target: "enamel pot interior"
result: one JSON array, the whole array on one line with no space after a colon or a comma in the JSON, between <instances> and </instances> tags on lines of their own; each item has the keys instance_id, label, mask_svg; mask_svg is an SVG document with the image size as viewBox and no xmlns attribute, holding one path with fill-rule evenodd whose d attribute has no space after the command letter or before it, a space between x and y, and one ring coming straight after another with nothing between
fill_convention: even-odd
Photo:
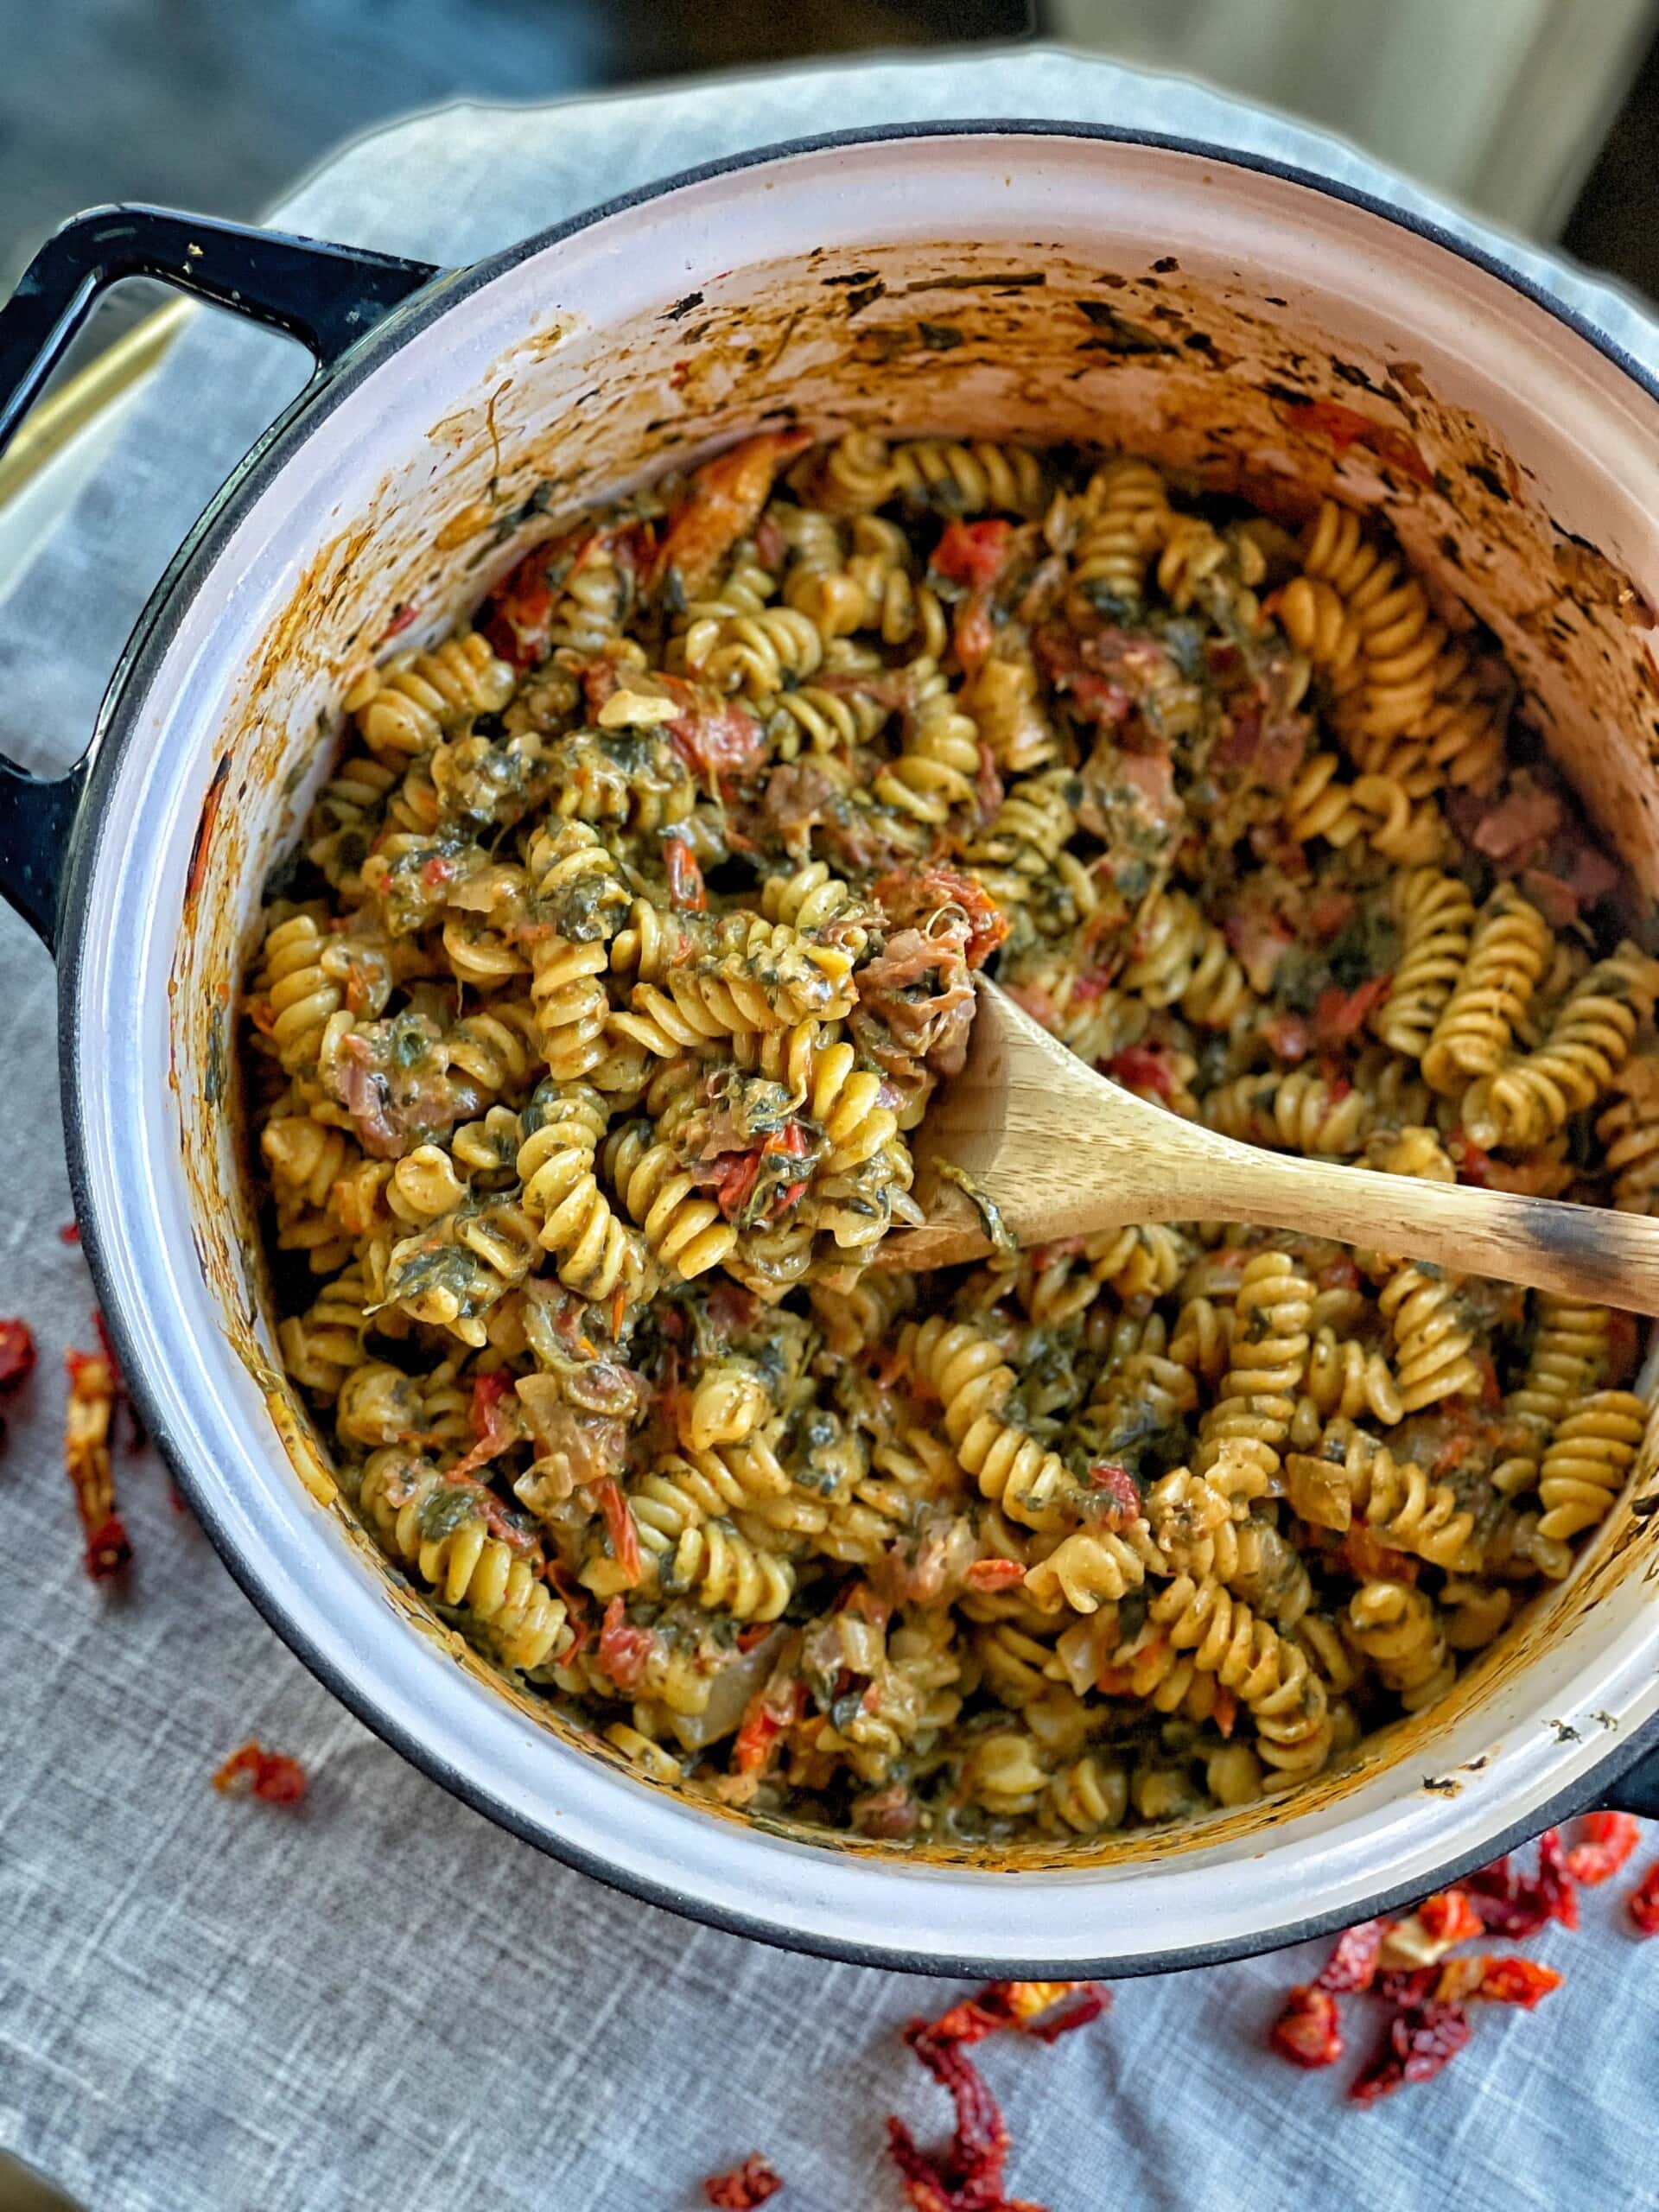
<instances>
[{"instance_id":1,"label":"enamel pot interior","mask_svg":"<svg viewBox=\"0 0 1659 2212\"><path fill-rule=\"evenodd\" d=\"M461 610L563 512L784 414L814 424L1125 444L1291 514L1328 488L1365 505L1387 488L1364 446L1336 447L1300 409L1319 398L1354 404L1415 443L1428 482L1396 472L1389 512L1421 564L1451 580L1502 638L1555 751L1650 894L1659 881L1659 784L1648 602L1659 594L1659 415L1630 371L1508 282L1437 241L1313 184L1204 151L1022 127L862 137L721 168L517 251L452 283L346 367L226 503L130 671L104 747L70 896L67 1047L77 1170L95 1263L155 1423L226 1559L276 1627L365 1719L454 1789L527 1838L639 1892L747 1930L838 1955L924 1967L1147 1968L1263 1947L1414 1891L1536 1823L1659 1706L1651 1581L1659 1523L1622 1505L1575 1572L1465 1675L1450 1702L1366 1744L1356 1764L1291 1799L1068 1855L1033 1848L995 1864L757 1825L651 1786L491 1673L378 1555L338 1496L308 1414L278 1373L236 1124L234 997L266 870L289 844L340 722L335 702L407 606L414 643Z\"/></svg>"}]
</instances>

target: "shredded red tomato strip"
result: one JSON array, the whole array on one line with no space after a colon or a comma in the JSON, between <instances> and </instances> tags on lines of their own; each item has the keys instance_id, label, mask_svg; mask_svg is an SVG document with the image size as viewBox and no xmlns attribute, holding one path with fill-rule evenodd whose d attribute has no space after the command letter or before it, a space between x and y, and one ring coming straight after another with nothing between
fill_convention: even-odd
<instances>
[{"instance_id":1,"label":"shredded red tomato strip","mask_svg":"<svg viewBox=\"0 0 1659 2212\"><path fill-rule=\"evenodd\" d=\"M607 1478L592 1487L603 1515L613 1558L632 1587L643 1579L643 1565L639 1545L637 1528L630 1509L615 1479Z\"/></svg>"}]
</instances>

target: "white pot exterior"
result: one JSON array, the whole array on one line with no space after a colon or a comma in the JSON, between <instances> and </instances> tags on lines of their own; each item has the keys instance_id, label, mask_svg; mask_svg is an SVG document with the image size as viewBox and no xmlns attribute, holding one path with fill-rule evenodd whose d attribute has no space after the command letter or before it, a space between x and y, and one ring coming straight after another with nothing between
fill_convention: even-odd
<instances>
[{"instance_id":1,"label":"white pot exterior","mask_svg":"<svg viewBox=\"0 0 1659 2212\"><path fill-rule=\"evenodd\" d=\"M1158 388L1174 365L1020 349L976 361L974 343L888 371L811 318L846 299L824 277L877 264L888 312L933 270L1050 270L1044 311L1103 272L1141 284L1153 262L1173 256L1180 285L1329 338L1328 357L1415 365L1450 422L1468 411L1531 473L1529 498L1659 593L1659 407L1630 374L1542 307L1442 245L1306 184L1207 155L1015 127L980 136L898 133L728 169L620 210L457 287L448 308L364 359L238 497L175 592L126 685L71 888L64 982L69 1101L83 1221L131 1371L217 1541L271 1620L365 1720L505 1825L641 1892L788 1943L903 1965L1132 1970L1259 1947L1415 1890L1525 1831L1659 1709L1659 1623L1647 1593L1659 1528L1623 1512L1521 1640L1483 1663L1443 1714L1368 1750L1354 1776L1187 1833L1135 1834L1099 1856L997 1869L768 1832L658 1789L572 1742L418 1620L314 1468L245 1317L247 1222L225 1113L205 1102L210 1056L226 1051L232 962L302 791L283 787L314 756L314 719L404 597L435 620L476 597L512 549L434 581L430 539L499 467L509 484L544 474L550 426L588 497L616 487L665 412L693 446L733 434L792 390L806 418L1110 436L1121 416L1146 443L1192 458L1192 428L1160 416ZM1591 796L1620 817L1639 860L1659 795L1639 747L1611 762L1592 714L1567 721L1567 677L1539 667ZM669 373L700 317L749 301L766 330L796 324L779 367L758 369L721 340L678 398ZM1639 685L1642 637L1623 630L1599 709L1624 714ZM1267 452L1276 417L1236 393L1233 447ZM205 798L228 750L225 804L199 855L199 896L185 907ZM969 322L991 289L925 292L925 315ZM499 465L480 429L493 392ZM1491 520L1465 501L1471 543Z\"/></svg>"}]
</instances>

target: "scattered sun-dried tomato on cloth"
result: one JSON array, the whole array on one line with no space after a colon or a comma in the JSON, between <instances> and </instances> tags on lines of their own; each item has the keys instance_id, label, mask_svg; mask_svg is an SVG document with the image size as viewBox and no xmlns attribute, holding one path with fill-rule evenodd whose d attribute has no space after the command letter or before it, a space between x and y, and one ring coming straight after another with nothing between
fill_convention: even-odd
<instances>
[{"instance_id":1,"label":"scattered sun-dried tomato on cloth","mask_svg":"<svg viewBox=\"0 0 1659 2212\"><path fill-rule=\"evenodd\" d=\"M702 2185L705 2199L718 2212L752 2212L776 2195L785 2186L782 2176L760 2152L753 2152L737 2167L706 2178Z\"/></svg>"},{"instance_id":2,"label":"scattered sun-dried tomato on cloth","mask_svg":"<svg viewBox=\"0 0 1659 2212\"><path fill-rule=\"evenodd\" d=\"M72 1350L65 1355L69 1382L65 1433L65 1462L83 1533L85 1568L93 1580L106 1580L120 1573L131 1560L130 1545L116 1504L110 1450L110 1430L118 1384L106 1357Z\"/></svg>"},{"instance_id":3,"label":"scattered sun-dried tomato on cloth","mask_svg":"<svg viewBox=\"0 0 1659 2212\"><path fill-rule=\"evenodd\" d=\"M1307 2069L1331 2065L1344 2053L1340 1999L1368 1994L1388 2011L1381 2041L1348 2089L1351 2101L1367 2106L1403 2087L1432 2080L1469 2043L1471 2006L1497 2004L1530 2012L1564 1980L1558 1969L1516 1955L1460 1951L1459 1947L1495 1934L1522 1941L1556 1922L1568 1930L1578 1928L1577 1885L1602 1884L1624 1866L1641 1839L1641 1823L1629 1814L1594 1813L1581 1819L1570 1847L1553 1827L1539 1838L1535 1867L1526 1872L1508 1855L1424 1900L1403 1916L1376 1918L1344 1931L1314 1981L1292 1989L1268 2037L1273 2050ZM1659 1933L1659 1865L1626 1900L1631 1916L1643 1933Z\"/></svg>"},{"instance_id":4,"label":"scattered sun-dried tomato on cloth","mask_svg":"<svg viewBox=\"0 0 1659 2212\"><path fill-rule=\"evenodd\" d=\"M1004 2195L1001 2180L1011 2143L999 2104L982 2074L965 2055L967 2048L1001 2031L1012 2031L1050 2044L1099 2017L1109 2003L1109 1993L1091 1983L998 1980L952 2006L934 2021L914 2019L903 2030L905 2043L955 2101L957 2125L949 2143L939 2150L924 2151L902 2120L893 2115L887 2120L889 2147L912 2212L1042 2212L1042 2209Z\"/></svg>"},{"instance_id":5,"label":"scattered sun-dried tomato on cloth","mask_svg":"<svg viewBox=\"0 0 1659 2212\"><path fill-rule=\"evenodd\" d=\"M18 1318L0 1319L0 1393L8 1393L22 1386L36 1364L36 1351L32 1332L27 1322Z\"/></svg>"},{"instance_id":6,"label":"scattered sun-dried tomato on cloth","mask_svg":"<svg viewBox=\"0 0 1659 2212\"><path fill-rule=\"evenodd\" d=\"M304 1770L298 1761L287 1755L266 1751L252 1738L232 1753L214 1773L212 1784L216 1791L232 1796L251 1796L267 1803L287 1804L298 1802L305 1796L307 1783Z\"/></svg>"}]
</instances>

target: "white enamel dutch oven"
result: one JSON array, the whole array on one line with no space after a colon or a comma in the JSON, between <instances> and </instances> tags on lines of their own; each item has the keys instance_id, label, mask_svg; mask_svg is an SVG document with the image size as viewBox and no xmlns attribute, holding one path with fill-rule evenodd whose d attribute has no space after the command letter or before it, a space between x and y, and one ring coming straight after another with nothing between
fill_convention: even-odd
<instances>
[{"instance_id":1,"label":"white enamel dutch oven","mask_svg":"<svg viewBox=\"0 0 1659 2212\"><path fill-rule=\"evenodd\" d=\"M1447 236L1318 178L1200 146L1060 125L988 124L858 132L727 162L628 198L459 273L138 209L82 217L46 246L0 319L0 436L9 435L96 292L124 274L151 274L304 338L319 373L211 508L159 588L114 679L88 759L54 785L0 766L0 885L60 954L65 1116L85 1244L133 1388L181 1482L231 1570L286 1641L365 1721L448 1787L528 1840L631 1891L737 1930L843 1958L943 1972L1130 1973L1241 1955L1349 1922L1434 1886L1571 1811L1604 1803L1659 1813L1659 1502L1652 1457L1573 1574L1465 1675L1447 1704L1369 1743L1354 1767L1293 1799L1067 1855L1038 1847L992 1863L745 1821L653 1787L470 1655L359 1532L276 1363L236 1113L234 993L268 867L284 852L321 773L341 692L377 652L442 627L569 509L782 416L814 424L1124 443L1291 512L1330 487L1363 505L1382 495L1414 557L1454 581L1503 639L1555 751L1650 895L1659 886L1659 715L1649 631L1659 586L1659 410L1652 385L1602 336Z\"/></svg>"}]
</instances>

